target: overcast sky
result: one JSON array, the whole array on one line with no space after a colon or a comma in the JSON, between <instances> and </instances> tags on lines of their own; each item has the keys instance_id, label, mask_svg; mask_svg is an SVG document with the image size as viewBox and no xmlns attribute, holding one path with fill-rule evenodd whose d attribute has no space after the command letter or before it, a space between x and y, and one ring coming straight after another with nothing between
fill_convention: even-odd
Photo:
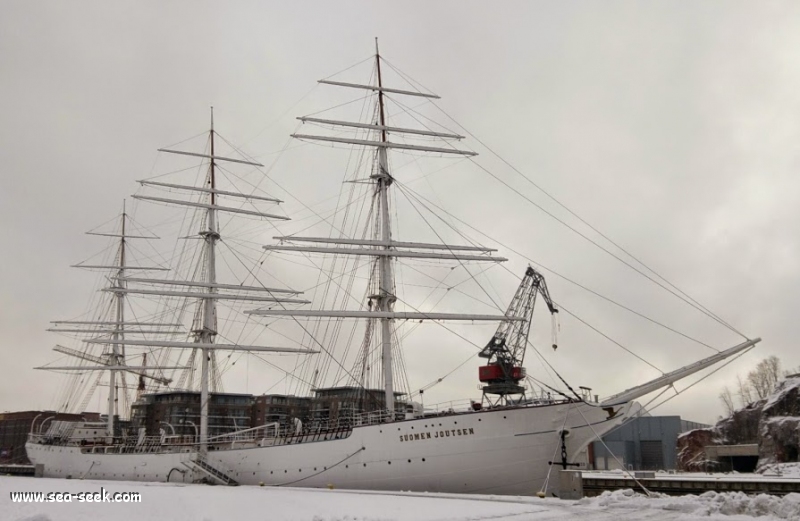
<instances>
[{"instance_id":1,"label":"overcast sky","mask_svg":"<svg viewBox=\"0 0 800 521\"><path fill-rule=\"evenodd\" d=\"M68 268L99 250L97 241L82 234L118 213L121 200L137 190L134 181L150 175L158 149L206 130L209 106L214 104L220 131L259 159L284 147L300 116L331 106L315 82L370 56L378 35L383 56L442 97L440 106L496 152L607 235L747 335L765 338L759 347L656 411L709 422L720 413L718 390L763 357L776 354L790 367L800 366L797 311L800 307L800 188L798 155L800 136L800 6L795 2L299 2L33 2L4 0L0 22L0 152L3 184L0 199L2 225L0 411L51 408L60 377L31 369L53 360L52 347L60 338L45 331L49 321L81 313L94 285L94 276ZM500 184L484 178L469 184L449 172L438 188L459 196L448 209L489 235L549 267L720 349L740 342L740 338L651 285L583 241ZM554 298L660 368L673 369L712 353L597 300L554 276L548 276ZM579 323L562 316L562 344L552 361L569 380L607 395L659 375L599 336L588 336ZM319 200L342 176L280 164L273 175L306 204ZM506 168L500 175L528 197L555 212L553 203ZM451 388L475 394L475 366L458 375L465 383ZM502 165L472 139L466 141L493 170ZM517 284L502 277L506 285L494 290L510 297ZM526 262L506 252L512 269L519 272ZM290 215L303 209L288 202L283 209Z\"/></svg>"}]
</instances>

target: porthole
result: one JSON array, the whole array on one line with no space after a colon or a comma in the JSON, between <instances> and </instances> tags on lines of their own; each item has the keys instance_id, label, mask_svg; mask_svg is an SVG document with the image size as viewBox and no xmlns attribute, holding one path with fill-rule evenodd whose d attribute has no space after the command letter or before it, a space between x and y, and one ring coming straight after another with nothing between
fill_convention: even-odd
<instances>
[{"instance_id":1,"label":"porthole","mask_svg":"<svg viewBox=\"0 0 800 521\"><path fill-rule=\"evenodd\" d=\"M424 462L427 460L424 458L422 458L422 461Z\"/></svg>"},{"instance_id":2,"label":"porthole","mask_svg":"<svg viewBox=\"0 0 800 521\"><path fill-rule=\"evenodd\" d=\"M317 471L317 469L315 466L314 471Z\"/></svg>"},{"instance_id":3,"label":"porthole","mask_svg":"<svg viewBox=\"0 0 800 521\"><path fill-rule=\"evenodd\" d=\"M363 467L366 467L367 466L365 462L363 465Z\"/></svg>"},{"instance_id":4,"label":"porthole","mask_svg":"<svg viewBox=\"0 0 800 521\"><path fill-rule=\"evenodd\" d=\"M455 424L456 425L457 425L457 421L453 423Z\"/></svg>"},{"instance_id":5,"label":"porthole","mask_svg":"<svg viewBox=\"0 0 800 521\"><path fill-rule=\"evenodd\" d=\"M391 465L391 461L388 461L388 464Z\"/></svg>"},{"instance_id":6,"label":"porthole","mask_svg":"<svg viewBox=\"0 0 800 521\"><path fill-rule=\"evenodd\" d=\"M408 459L408 463L411 463L411 459Z\"/></svg>"},{"instance_id":7,"label":"porthole","mask_svg":"<svg viewBox=\"0 0 800 521\"><path fill-rule=\"evenodd\" d=\"M346 465L346 468L349 468L349 465Z\"/></svg>"}]
</instances>

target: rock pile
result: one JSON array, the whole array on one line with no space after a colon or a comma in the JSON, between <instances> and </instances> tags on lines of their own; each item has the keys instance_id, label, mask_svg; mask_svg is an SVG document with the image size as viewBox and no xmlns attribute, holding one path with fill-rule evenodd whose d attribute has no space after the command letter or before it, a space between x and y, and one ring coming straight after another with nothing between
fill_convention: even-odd
<instances>
[{"instance_id":1,"label":"rock pile","mask_svg":"<svg viewBox=\"0 0 800 521\"><path fill-rule=\"evenodd\" d=\"M729 417L721 420L711 428L694 430L681 434L678 439L678 466L680 470L689 471L729 470L720 462L706 459L705 446L728 445L759 444L759 469L771 464L798 461L798 454L800 447L800 375L793 375L780 383L775 391L768 399L754 402L736 411Z\"/></svg>"},{"instance_id":2,"label":"rock pile","mask_svg":"<svg viewBox=\"0 0 800 521\"><path fill-rule=\"evenodd\" d=\"M775 463L797 462L800 443L800 375L792 378L788 378L780 383L774 394L769 398L763 407L762 419L759 428L759 468Z\"/></svg>"}]
</instances>

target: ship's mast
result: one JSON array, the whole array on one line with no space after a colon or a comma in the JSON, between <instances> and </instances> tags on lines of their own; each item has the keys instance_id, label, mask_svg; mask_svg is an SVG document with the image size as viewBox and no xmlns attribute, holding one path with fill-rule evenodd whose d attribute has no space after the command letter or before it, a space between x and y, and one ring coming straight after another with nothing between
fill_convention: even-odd
<instances>
[{"instance_id":1,"label":"ship's mast","mask_svg":"<svg viewBox=\"0 0 800 521\"><path fill-rule=\"evenodd\" d=\"M108 362L108 366L123 366L123 360L120 354L124 352L124 344L118 343L124 339L124 325L125 315L124 305L125 293L115 291L114 296L116 303L116 322L112 336L115 343L111 344L110 358ZM126 211L125 204L123 201L123 210L121 218L121 227L119 253L119 266L114 285L116 289L123 289L125 284L126 254ZM116 413L117 397L116 381L117 371L112 369L109 373L109 378L107 432L109 442L113 442L115 426L114 418Z\"/></svg>"},{"instance_id":2,"label":"ship's mast","mask_svg":"<svg viewBox=\"0 0 800 521\"><path fill-rule=\"evenodd\" d=\"M215 148L213 118L213 106L211 108L210 149L209 194L211 207L207 209L207 230L202 233L206 243L206 270L208 286L207 291L210 295L216 293L216 280L215 249L216 243L220 236L217 230L215 208L216 204L215 167ZM208 430L209 386L209 358L211 354L211 350L202 347L201 380L200 442L201 451L207 450ZM212 297L208 297L203 300L202 328L199 330L198 341L203 344L213 344L216 333L216 300Z\"/></svg>"},{"instance_id":3,"label":"ship's mast","mask_svg":"<svg viewBox=\"0 0 800 521\"><path fill-rule=\"evenodd\" d=\"M71 267L88 269L113 270L113 275L109 278L111 285L100 290L113 294L111 305L112 319L100 320L64 320L52 321L55 326L47 329L51 332L77 334L91 333L100 336L84 340L83 342L110 346L99 356L58 345L52 350L81 360L95 363L95 366L77 365L60 367L48 366L35 368L45 370L90 371L109 371L109 378L107 404L107 441L112 444L116 428L115 419L119 414L118 373L129 373L144 378L149 378L164 385L170 384L171 379L162 376L145 374L140 367L133 367L126 364L126 347L137 341L125 336L142 334L163 335L174 334L174 328L182 325L178 323L141 322L137 321L127 322L125 318L126 295L130 291L127 286L127 273L133 270L152 271L169 270L159 266L140 266L128 264L127 239L159 239L155 236L128 234L129 218L124 201L119 230L114 232L87 231L88 235L119 238L116 262L107 264L90 264L80 263ZM94 386L84 398L84 404L91 396ZM175 369L176 367L154 367L153 369Z\"/></svg>"},{"instance_id":4,"label":"ship's mast","mask_svg":"<svg viewBox=\"0 0 800 521\"><path fill-rule=\"evenodd\" d=\"M287 289L217 283L216 262L216 245L220 239L217 218L219 212L247 215L271 220L288 220L288 217L234 206L222 206L218 204L219 197L269 202L279 204L283 201L274 198L218 189L216 183L216 168L219 161L261 167L265 165L253 161L216 155L214 122L212 106L209 136L210 154L168 149L158 149L166 153L208 159L209 167L207 180L202 187L149 180L138 181L144 186L154 186L203 194L207 199L202 202L134 194L135 199L191 208L200 208L206 211L205 228L198 233L204 240L204 281L148 278L126 278L134 286L116 290L127 294L199 299L198 315L195 320L190 341L170 341L158 339L134 340L125 340L126 345L199 350L202 357L200 385L200 451L206 451L209 437L210 367L214 362L214 354L217 350L272 352L304 354L314 354L314 350L269 346L216 343L217 329L216 301L221 300L245 301L275 304L309 304L308 300L284 297L302 293ZM87 343L110 342L90 338ZM148 289L154 284L168 289ZM182 290L169 289L176 286L183 286ZM141 288L138 284L145 284L148 288Z\"/></svg>"},{"instance_id":5,"label":"ship's mast","mask_svg":"<svg viewBox=\"0 0 800 521\"><path fill-rule=\"evenodd\" d=\"M203 357L201 367L201 449L205 450L208 438L209 366L216 350L248 352L252 351L303 354L315 354L315 350L275 346L231 344L220 344L215 341L217 334L216 300L260 302L271 304L310 304L308 300L291 297L303 293L289 289L217 283L215 256L216 245L220 238L217 220L218 212L248 215L265 219L288 220L288 217L240 207L218 205L219 196L242 200L261 201L279 204L283 201L275 198L216 189L216 166L218 161L262 167L261 163L215 155L215 136L212 107L210 137L211 155L177 150L161 149L165 153L210 159L209 177L203 187L145 180L139 181L143 185L150 185L208 195L206 202L201 202L134 195L135 199L206 210L206 226L199 234L204 238L204 273L206 281L184 280L126 276L130 271L170 271L166 267L129 265L127 261L126 239L158 239L154 236L127 234L128 216L123 208L121 233L87 232L89 235L120 237L119 263L105 265L81 263L73 266L86 269L114 270L116 275L111 286L100 290L113 293L116 299L116 316L114 320L98 321L55 321L56 327L47 329L52 332L71 333L93 333L101 336L81 340L85 343L112 346L102 358L57 345L55 350L73 357L98 364L94 366L79 365L59 367L47 366L38 369L80 371L93 370L110 372L108 407L108 436L113 442L114 422L117 401L116 384L116 372L129 373L167 385L171 379L144 371L191 369L183 366L126 366L125 361L125 346L200 350ZM199 299L199 314L194 323L193 338L182 341L167 340L159 337L179 333L173 329L182 327L181 323L125 322L125 298L128 294ZM129 338L140 334L157 335L148 339ZM169 289L176 286L185 287L180 291Z\"/></svg>"},{"instance_id":6,"label":"ship's mast","mask_svg":"<svg viewBox=\"0 0 800 521\"><path fill-rule=\"evenodd\" d=\"M404 142L403 138L421 136L445 140L459 140L465 137L457 134L426 129L388 126L386 115L387 95L434 99L440 98L435 94L384 86L381 67L382 62L376 37L375 46L375 59L377 84L360 84L331 80L319 80L319 83L341 87L375 92L377 96L378 114L377 121L363 122L332 120L309 116L299 117L300 121L350 129L364 129L379 134L379 138L360 139L337 135L327 136L295 133L291 136L297 139L364 146L376 148L377 167L370 176L375 183L373 203L378 205L375 220L375 236L368 239L357 239L350 237L308 237L290 236L274 237L287 244L263 246L266 251L300 252L373 257L377 265L377 280L371 280L371 287L375 294L370 294L365 309L352 310L328 309L313 310L261 309L244 312L249 315L303 317L368 319L371 325L381 323L380 341L385 403L388 419L393 420L395 416L395 401L393 365L393 329L395 320L446 320L479 321L522 320L522 318L495 314L443 313L412 310L398 312L394 310L397 299L393 271L394 262L398 259L434 259L448 261L504 262L506 258L491 256L494 249L477 246L398 241L392 239L388 191L394 180L388 167L388 149L460 156L475 156L475 152L451 146L443 147ZM399 139L389 142L388 133ZM372 328L367 328L366 336L370 339ZM309 246L303 243L318 243Z\"/></svg>"},{"instance_id":7,"label":"ship's mast","mask_svg":"<svg viewBox=\"0 0 800 521\"><path fill-rule=\"evenodd\" d=\"M380 217L380 240L386 244L385 250L390 250L391 235L390 216L388 204L388 189L392 181L388 166L387 150L384 146L377 149L379 171L373 176L376 180L380 201L381 212ZM385 395L385 405L391 420L395 411L394 402L393 368L392 359L392 334L393 318L381 318L382 363ZM390 255L385 255L378 258L379 276L379 291L377 297L377 307L379 311L392 313L396 299L394 292L394 282ZM382 85L380 56L377 37L375 41L376 51L375 57L376 61L378 88L379 123L382 128L381 133L381 143L387 143L387 136Z\"/></svg>"}]
</instances>

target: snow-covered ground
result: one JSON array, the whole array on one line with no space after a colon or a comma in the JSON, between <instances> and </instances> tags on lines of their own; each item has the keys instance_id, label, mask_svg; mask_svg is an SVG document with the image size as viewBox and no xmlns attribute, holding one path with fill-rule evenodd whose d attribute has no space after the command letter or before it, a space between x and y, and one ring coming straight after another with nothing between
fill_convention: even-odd
<instances>
[{"instance_id":1,"label":"snow-covered ground","mask_svg":"<svg viewBox=\"0 0 800 521\"><path fill-rule=\"evenodd\" d=\"M770 464L763 467L759 472L765 477L780 477L785 478L800 479L800 463L783 463L781 464Z\"/></svg>"},{"instance_id":2,"label":"snow-covered ground","mask_svg":"<svg viewBox=\"0 0 800 521\"><path fill-rule=\"evenodd\" d=\"M577 501L564 501L553 498L486 496L464 496L449 494L384 493L336 490L263 487L217 487L194 485L0 477L0 521L151 521L155 520L200 521L454 521L502 520L525 521L581 520L586 521L624 521L655 520L662 521L749 520L757 517L764 521L783 519L800 520L800 494L791 494L783 498L709 493L699 496L649 498L629 491L619 491ZM99 492L102 486L109 492L139 492L142 498L141 503L94 503L73 501L69 503L16 503L11 501L10 492Z\"/></svg>"}]
</instances>

